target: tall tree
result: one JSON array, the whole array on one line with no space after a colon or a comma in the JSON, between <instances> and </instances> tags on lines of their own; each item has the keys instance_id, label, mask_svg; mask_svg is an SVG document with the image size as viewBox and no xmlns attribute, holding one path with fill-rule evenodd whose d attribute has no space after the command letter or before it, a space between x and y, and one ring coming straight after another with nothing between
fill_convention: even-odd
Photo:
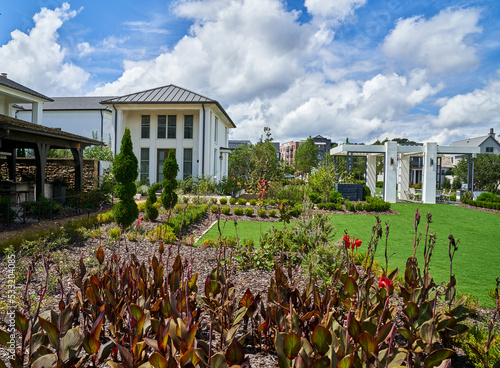
<instances>
[{"instance_id":1,"label":"tall tree","mask_svg":"<svg viewBox=\"0 0 500 368\"><path fill-rule=\"evenodd\" d=\"M252 171L252 163L250 159L251 155L251 146L247 144L239 146L234 150L233 150L229 156L228 168L229 174L237 178L246 177L247 179Z\"/></svg>"},{"instance_id":2,"label":"tall tree","mask_svg":"<svg viewBox=\"0 0 500 368\"><path fill-rule=\"evenodd\" d=\"M309 174L313 168L317 166L318 162L318 150L313 138L310 135L306 140L306 141L300 144L296 152L295 157L295 166L298 171L302 173Z\"/></svg>"},{"instance_id":3,"label":"tall tree","mask_svg":"<svg viewBox=\"0 0 500 368\"><path fill-rule=\"evenodd\" d=\"M265 126L264 131L266 138L264 139L261 137L259 141L252 148L252 152L251 161L253 169L251 175L253 180L257 181L262 179L269 180L279 175L279 163L278 154L272 142L273 138L271 136L270 128L266 127Z\"/></svg>"},{"instance_id":4,"label":"tall tree","mask_svg":"<svg viewBox=\"0 0 500 368\"><path fill-rule=\"evenodd\" d=\"M326 160L323 164L319 166L317 170L310 176L308 180L313 190L323 195L326 203L327 203L331 192L335 188L335 184L337 181L338 174L335 170L332 160Z\"/></svg>"},{"instance_id":5,"label":"tall tree","mask_svg":"<svg viewBox=\"0 0 500 368\"><path fill-rule=\"evenodd\" d=\"M176 178L179 167L177 163L174 150L170 149L167 157L164 162L163 169L164 181L163 179L162 184L163 190L161 196L161 201L164 208L167 209L171 207L174 207L177 202L177 194L174 192L178 185Z\"/></svg>"},{"instance_id":6,"label":"tall tree","mask_svg":"<svg viewBox=\"0 0 500 368\"><path fill-rule=\"evenodd\" d=\"M474 161L474 185L477 190L485 190L492 191L496 189L500 180L500 155L490 154L492 153L485 153L481 154L478 154ZM454 173L462 183L467 183L468 157L464 156L453 170Z\"/></svg>"},{"instance_id":7,"label":"tall tree","mask_svg":"<svg viewBox=\"0 0 500 368\"><path fill-rule=\"evenodd\" d=\"M113 214L116 222L125 228L131 225L138 216L138 207L133 198L137 190L135 182L138 176L138 161L133 152L133 147L129 128L125 128L125 131L121 143L120 153L115 157L115 161L113 167L113 174L117 183L114 188L114 194L121 200L113 207Z\"/></svg>"}]
</instances>

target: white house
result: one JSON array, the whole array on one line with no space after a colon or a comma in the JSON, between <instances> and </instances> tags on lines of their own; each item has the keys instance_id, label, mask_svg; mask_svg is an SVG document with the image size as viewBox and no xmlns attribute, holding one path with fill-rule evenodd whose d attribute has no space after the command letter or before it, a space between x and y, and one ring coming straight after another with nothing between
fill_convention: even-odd
<instances>
[{"instance_id":1,"label":"white house","mask_svg":"<svg viewBox=\"0 0 500 368\"><path fill-rule=\"evenodd\" d=\"M480 153L500 154L500 143L495 137L494 129L492 127L489 134L485 136L476 137L454 142L450 144L450 146L459 147L480 147ZM458 155L452 156L452 161L453 165L456 165L462 156Z\"/></svg>"},{"instance_id":2,"label":"white house","mask_svg":"<svg viewBox=\"0 0 500 368\"><path fill-rule=\"evenodd\" d=\"M105 96L103 97L52 97L53 101L45 102L43 106L44 121L43 125L54 128L59 128L64 131L94 139L93 132L97 132L97 138L108 144L112 140L111 132L113 131L112 120L112 109L99 103L101 101L115 96ZM31 122L32 108L32 104L17 104L16 113L16 118Z\"/></svg>"},{"instance_id":3,"label":"white house","mask_svg":"<svg viewBox=\"0 0 500 368\"><path fill-rule=\"evenodd\" d=\"M113 145L114 153L119 154L122 137L126 127L130 128L134 152L140 163L140 180L148 180L151 184L163 180L162 169L164 161L168 154L169 150L174 149L179 169L177 178L181 179L189 176L204 175L213 178L216 182L228 175L228 155L231 151L228 147L228 130L236 127L227 113L218 102L214 100L174 85L169 85L101 101L102 104L112 109Z\"/></svg>"},{"instance_id":4,"label":"white house","mask_svg":"<svg viewBox=\"0 0 500 368\"><path fill-rule=\"evenodd\" d=\"M33 108L29 115L29 121L34 123L41 124L43 123L43 104L52 101L52 99L22 85L8 78L6 73L0 73L0 114L14 118L16 113L15 105L21 103L28 103L33 106Z\"/></svg>"}]
</instances>

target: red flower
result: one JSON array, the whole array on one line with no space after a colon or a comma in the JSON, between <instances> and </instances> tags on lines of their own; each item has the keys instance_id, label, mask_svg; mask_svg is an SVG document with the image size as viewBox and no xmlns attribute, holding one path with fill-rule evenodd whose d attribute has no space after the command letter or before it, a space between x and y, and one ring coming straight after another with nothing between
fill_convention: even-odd
<instances>
[{"instance_id":1,"label":"red flower","mask_svg":"<svg viewBox=\"0 0 500 368\"><path fill-rule=\"evenodd\" d=\"M137 227L139 227L141 222L143 219L143 217L140 217L138 220Z\"/></svg>"},{"instance_id":2,"label":"red flower","mask_svg":"<svg viewBox=\"0 0 500 368\"><path fill-rule=\"evenodd\" d=\"M350 236L349 235L345 235L343 238L344 243L346 248L349 249L351 244Z\"/></svg>"},{"instance_id":3,"label":"red flower","mask_svg":"<svg viewBox=\"0 0 500 368\"><path fill-rule=\"evenodd\" d=\"M362 242L362 241L357 238L356 239L353 244L353 250L355 245L356 249L357 247L361 246Z\"/></svg>"},{"instance_id":4,"label":"red flower","mask_svg":"<svg viewBox=\"0 0 500 368\"><path fill-rule=\"evenodd\" d=\"M385 288L388 292L389 288L389 287L393 286L393 281L385 277L380 277L379 280L379 287L380 289Z\"/></svg>"}]
</instances>

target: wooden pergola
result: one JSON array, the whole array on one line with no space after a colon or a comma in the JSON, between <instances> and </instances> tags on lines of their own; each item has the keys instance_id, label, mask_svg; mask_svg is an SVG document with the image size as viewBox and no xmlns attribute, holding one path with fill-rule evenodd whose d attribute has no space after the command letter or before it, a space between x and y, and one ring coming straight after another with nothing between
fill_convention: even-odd
<instances>
[{"instance_id":1,"label":"wooden pergola","mask_svg":"<svg viewBox=\"0 0 500 368\"><path fill-rule=\"evenodd\" d=\"M28 122L0 114L0 155L5 155L7 159L9 174L9 180L15 181L16 165L16 149L33 149L35 153L36 171L36 190L35 197L38 198L43 192L46 170L47 156L50 149L70 149L73 155L75 167L75 190L80 191L82 187L83 163L83 151L87 146L96 145L104 145L103 142L41 125Z\"/></svg>"}]
</instances>

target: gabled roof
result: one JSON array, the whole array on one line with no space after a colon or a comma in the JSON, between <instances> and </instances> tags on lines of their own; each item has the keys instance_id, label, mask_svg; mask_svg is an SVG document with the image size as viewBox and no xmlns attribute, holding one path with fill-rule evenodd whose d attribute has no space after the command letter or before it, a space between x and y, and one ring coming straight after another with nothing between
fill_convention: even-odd
<instances>
[{"instance_id":1,"label":"gabled roof","mask_svg":"<svg viewBox=\"0 0 500 368\"><path fill-rule=\"evenodd\" d=\"M495 141L497 140L493 137L495 136L487 135L486 136L476 137L458 141L451 143L450 146L457 146L474 147L478 147L491 136Z\"/></svg>"},{"instance_id":2,"label":"gabled roof","mask_svg":"<svg viewBox=\"0 0 500 368\"><path fill-rule=\"evenodd\" d=\"M89 111L110 110L110 108L99 103L104 99L114 98L114 96L87 96L85 97L53 97L53 101L44 103L43 110L46 111L82 111L84 110ZM24 110L28 111L32 109L32 105L24 103L20 104L15 104L20 107Z\"/></svg>"},{"instance_id":3,"label":"gabled roof","mask_svg":"<svg viewBox=\"0 0 500 368\"><path fill-rule=\"evenodd\" d=\"M102 101L103 104L134 103L198 103L205 102L216 103L216 101L183 88L173 85L167 85L169 86L160 87L122 96Z\"/></svg>"},{"instance_id":4,"label":"gabled roof","mask_svg":"<svg viewBox=\"0 0 500 368\"><path fill-rule=\"evenodd\" d=\"M4 76L0 76L0 85L23 92L35 97L43 99L47 101L53 101L52 99L35 91L16 82Z\"/></svg>"},{"instance_id":5,"label":"gabled roof","mask_svg":"<svg viewBox=\"0 0 500 368\"><path fill-rule=\"evenodd\" d=\"M234 123L227 113L217 101L180 87L171 84L166 86L160 87L109 99L100 102L105 105L122 104L194 104L207 103L216 105L226 117L232 126L236 127Z\"/></svg>"}]
</instances>

